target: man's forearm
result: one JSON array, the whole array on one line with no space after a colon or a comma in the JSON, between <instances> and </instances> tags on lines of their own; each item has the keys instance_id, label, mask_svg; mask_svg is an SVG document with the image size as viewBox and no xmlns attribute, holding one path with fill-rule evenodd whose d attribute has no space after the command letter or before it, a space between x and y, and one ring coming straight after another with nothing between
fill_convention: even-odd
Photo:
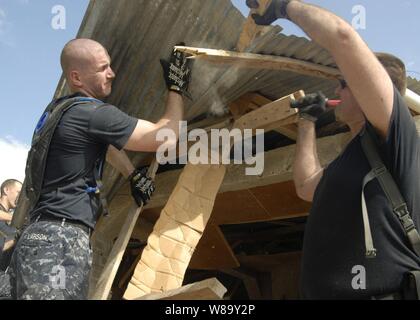
<instances>
[{"instance_id":1,"label":"man's forearm","mask_svg":"<svg viewBox=\"0 0 420 320\"><path fill-rule=\"evenodd\" d=\"M317 43L332 53L333 53L338 46L337 42L339 39L345 42L349 40L349 36L353 34L357 36L357 32L347 32L353 28L344 20L336 15L322 8L309 4L298 1L291 1L287 7L288 14L291 20L304 30L309 37Z\"/></svg>"},{"instance_id":2,"label":"man's forearm","mask_svg":"<svg viewBox=\"0 0 420 320\"><path fill-rule=\"evenodd\" d=\"M0 211L0 221L6 222L9 223L11 222L13 216L12 215L12 214L5 212L1 210Z\"/></svg>"},{"instance_id":3,"label":"man's forearm","mask_svg":"<svg viewBox=\"0 0 420 320\"><path fill-rule=\"evenodd\" d=\"M107 162L118 171L126 178L128 178L135 168L126 154L123 150L119 151L114 146L110 145L108 149L108 150L106 158Z\"/></svg>"},{"instance_id":4,"label":"man's forearm","mask_svg":"<svg viewBox=\"0 0 420 320\"><path fill-rule=\"evenodd\" d=\"M165 113L159 121L157 125L162 128L166 128L170 129L175 132L177 137L179 137L179 122L183 120L184 112L184 104L182 95L172 91L169 91L167 101Z\"/></svg>"},{"instance_id":5,"label":"man's forearm","mask_svg":"<svg viewBox=\"0 0 420 320\"><path fill-rule=\"evenodd\" d=\"M298 136L295 157L293 167L293 176L295 184L297 188L302 187L306 181L318 173L322 168L319 161L317 153L316 144L316 138L315 125L313 122L306 120L302 119L299 121Z\"/></svg>"}]
</instances>

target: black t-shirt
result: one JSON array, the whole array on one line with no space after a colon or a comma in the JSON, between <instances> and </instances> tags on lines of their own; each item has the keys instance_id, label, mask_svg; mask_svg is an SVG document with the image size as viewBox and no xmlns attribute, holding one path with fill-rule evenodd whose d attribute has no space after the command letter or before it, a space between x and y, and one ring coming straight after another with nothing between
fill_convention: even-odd
<instances>
[{"instance_id":1,"label":"black t-shirt","mask_svg":"<svg viewBox=\"0 0 420 320\"><path fill-rule=\"evenodd\" d=\"M412 250L401 223L391 209L387 199L376 179L369 183L365 189L368 212L374 245L377 250L377 258L367 259L365 255L364 234L361 202L362 180L371 169L362 149L359 134L349 144L339 157L327 167L315 193L312 208L307 222L304 239L301 281L301 288L304 298L313 299L361 299L400 291L404 273L419 268L420 260ZM384 143L379 143L382 159L398 185L418 230L420 219L420 164L419 159L420 145L416 127L407 107L398 91L394 89L394 103L388 135ZM366 273L366 290L353 290L352 281L354 277L364 275L354 266L364 266Z\"/></svg>"},{"instance_id":2,"label":"black t-shirt","mask_svg":"<svg viewBox=\"0 0 420 320\"><path fill-rule=\"evenodd\" d=\"M44 178L43 187L46 192L41 193L40 199L31 214L32 217L44 213L59 217L82 222L93 229L97 219L99 200L97 195L87 192L87 186L96 187L94 171L98 160L105 157L109 145L113 145L118 149L122 149L134 130L137 123L137 119L129 116L112 105L106 104L98 106L92 103L74 106L64 113L54 133L49 150Z\"/></svg>"}]
</instances>

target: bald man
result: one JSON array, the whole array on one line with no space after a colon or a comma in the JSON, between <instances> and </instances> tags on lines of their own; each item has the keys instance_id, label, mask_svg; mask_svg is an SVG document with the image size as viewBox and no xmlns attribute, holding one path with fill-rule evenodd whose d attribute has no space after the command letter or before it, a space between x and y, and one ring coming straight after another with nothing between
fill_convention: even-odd
<instances>
[{"instance_id":1,"label":"bald man","mask_svg":"<svg viewBox=\"0 0 420 320\"><path fill-rule=\"evenodd\" d=\"M30 214L30 225L26 228L17 244L9 270L12 287L12 296L17 299L87 299L88 281L92 258L89 239L98 217L100 201L97 196L99 168L107 153L107 160L125 176L130 178L132 195L139 206L146 202L153 191L149 179L144 179L144 171L135 170L122 149L134 151L156 151L163 142L156 140L157 133L162 129L170 129L178 136L179 121L183 120L183 96L186 92L189 82L190 70L185 56L172 52L170 60L163 62L164 79L169 90L167 97L166 110L162 118L156 124L129 116L115 107L102 101L111 94L113 81L116 75L111 67L111 59L106 49L100 43L87 39L76 39L67 43L62 52L61 61L63 71L72 94L52 102L47 110L53 110L70 99L75 99L76 103L64 111L51 138L41 192L38 200ZM41 137L52 116L52 111L50 117L45 113L35 130L34 142ZM31 168L30 172L31 176L36 176L38 168ZM176 144L176 141L166 141L167 144Z\"/></svg>"}]
</instances>

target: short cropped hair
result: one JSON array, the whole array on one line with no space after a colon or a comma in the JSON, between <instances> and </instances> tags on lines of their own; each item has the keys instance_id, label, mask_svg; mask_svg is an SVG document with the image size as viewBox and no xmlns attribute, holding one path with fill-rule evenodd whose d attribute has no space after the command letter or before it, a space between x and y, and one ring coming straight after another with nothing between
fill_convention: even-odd
<instances>
[{"instance_id":1,"label":"short cropped hair","mask_svg":"<svg viewBox=\"0 0 420 320\"><path fill-rule=\"evenodd\" d=\"M405 65L402 60L392 54L384 53L379 52L375 54L378 59L386 70L395 86L403 97L405 95L407 87L407 82L406 69Z\"/></svg>"},{"instance_id":2,"label":"short cropped hair","mask_svg":"<svg viewBox=\"0 0 420 320\"><path fill-rule=\"evenodd\" d=\"M17 183L21 184L21 182L15 179L8 179L3 182L0 187L1 192L1 196L5 196L5 189L11 187L15 184Z\"/></svg>"}]
</instances>

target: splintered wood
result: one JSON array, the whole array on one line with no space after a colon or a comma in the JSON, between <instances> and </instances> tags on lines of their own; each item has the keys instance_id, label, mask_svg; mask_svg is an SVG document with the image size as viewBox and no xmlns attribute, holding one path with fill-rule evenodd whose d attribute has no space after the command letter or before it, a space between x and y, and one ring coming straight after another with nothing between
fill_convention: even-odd
<instances>
[{"instance_id":1,"label":"splintered wood","mask_svg":"<svg viewBox=\"0 0 420 320\"><path fill-rule=\"evenodd\" d=\"M182 173L175 188L161 214L148 241L138 265L124 295L125 299L136 299L146 294L154 292L162 292L181 287L185 273L195 249L203 233L212 212L215 199L224 177L226 170L224 165L197 165L187 164Z\"/></svg>"},{"instance_id":2,"label":"splintered wood","mask_svg":"<svg viewBox=\"0 0 420 320\"><path fill-rule=\"evenodd\" d=\"M338 69L317 64L290 58L285 57L248 53L240 53L231 51L179 46L175 46L175 50L192 55L190 59L198 59L216 64L226 64L244 68L279 70L289 71L310 76L324 78L334 80L339 78L341 74Z\"/></svg>"},{"instance_id":3,"label":"splintered wood","mask_svg":"<svg viewBox=\"0 0 420 320\"><path fill-rule=\"evenodd\" d=\"M244 115L235 122L235 127L241 129L263 129L267 131L296 123L298 120L298 110L290 107L291 100L297 100L304 96L304 91L298 91L298 92L269 103L259 108Z\"/></svg>"},{"instance_id":4,"label":"splintered wood","mask_svg":"<svg viewBox=\"0 0 420 320\"><path fill-rule=\"evenodd\" d=\"M252 18L252 14L257 13L255 14L263 15L270 4L272 0L259 0L259 9L252 9L244 25L243 29L236 47L237 51L243 52L248 48L255 38L256 39L259 35L262 35L269 30L271 26L257 26Z\"/></svg>"}]
</instances>

